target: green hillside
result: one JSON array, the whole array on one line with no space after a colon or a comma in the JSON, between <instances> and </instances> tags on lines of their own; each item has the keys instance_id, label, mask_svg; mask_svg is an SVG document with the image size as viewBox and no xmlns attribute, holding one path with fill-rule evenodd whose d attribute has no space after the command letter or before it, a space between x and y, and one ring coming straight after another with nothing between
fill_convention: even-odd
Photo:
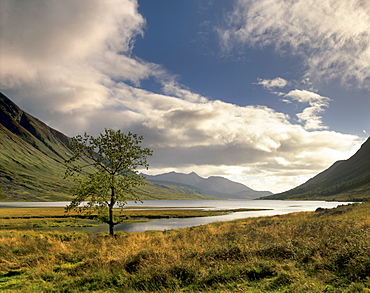
<instances>
[{"instance_id":1,"label":"green hillside","mask_svg":"<svg viewBox=\"0 0 370 293\"><path fill-rule=\"evenodd\" d=\"M298 199L321 200L352 201L366 201L370 200L370 137L353 156L347 160L335 162L331 167L317 175L303 184L297 187L285 192L262 198L263 199Z\"/></svg>"},{"instance_id":2,"label":"green hillside","mask_svg":"<svg viewBox=\"0 0 370 293\"><path fill-rule=\"evenodd\" d=\"M68 199L68 186L72 183L71 180L63 180L64 167L62 158L53 156L49 156L11 132L0 124L0 186L1 184L0 197L1 200L26 200L31 201L46 200L61 200Z\"/></svg>"},{"instance_id":3,"label":"green hillside","mask_svg":"<svg viewBox=\"0 0 370 293\"><path fill-rule=\"evenodd\" d=\"M64 161L69 155L69 138L61 133L49 127L44 123L23 111L6 97L0 93L0 183L1 187L0 196L0 200L59 200L68 199L68 187L72 183L71 180L63 180L64 166Z\"/></svg>"},{"instance_id":4,"label":"green hillside","mask_svg":"<svg viewBox=\"0 0 370 293\"><path fill-rule=\"evenodd\" d=\"M65 169L64 162L70 155L69 144L70 138L59 132L51 128L41 121L30 115L22 110L5 96L0 93L0 201L49 201L70 200L71 196L69 191L73 181L71 178L67 179L63 179ZM160 186L148 182L146 186L140 188L138 191L142 199L200 199L207 198L194 189L188 188L179 189L177 186L169 184Z\"/></svg>"}]
</instances>

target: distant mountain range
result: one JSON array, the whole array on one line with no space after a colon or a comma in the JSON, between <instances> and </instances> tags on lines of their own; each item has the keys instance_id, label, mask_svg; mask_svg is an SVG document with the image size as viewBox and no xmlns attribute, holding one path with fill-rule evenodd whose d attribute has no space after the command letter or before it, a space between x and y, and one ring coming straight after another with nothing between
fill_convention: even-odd
<instances>
[{"instance_id":1,"label":"distant mountain range","mask_svg":"<svg viewBox=\"0 0 370 293\"><path fill-rule=\"evenodd\" d=\"M221 177L216 176L212 176L208 178L203 178L199 176L193 172L189 174L178 173L174 172L162 174L156 175L145 175L148 181L155 183L167 183L171 182L190 187L195 188L202 194L208 196L218 198L243 199L255 199L264 196L271 195L272 193L268 191L256 191L240 183L234 182L228 179Z\"/></svg>"},{"instance_id":2,"label":"distant mountain range","mask_svg":"<svg viewBox=\"0 0 370 293\"><path fill-rule=\"evenodd\" d=\"M370 137L367 140L355 154L347 160L337 161L330 167L309 180L305 183L297 187L285 192L262 198L265 199L301 199L324 200L337 200L360 201L370 200Z\"/></svg>"}]
</instances>

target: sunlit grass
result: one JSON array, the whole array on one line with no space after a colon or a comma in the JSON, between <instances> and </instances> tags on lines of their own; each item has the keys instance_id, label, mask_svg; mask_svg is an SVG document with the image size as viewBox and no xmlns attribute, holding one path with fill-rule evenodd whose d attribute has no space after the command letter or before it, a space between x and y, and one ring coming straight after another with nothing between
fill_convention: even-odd
<instances>
[{"instance_id":1,"label":"sunlit grass","mask_svg":"<svg viewBox=\"0 0 370 293\"><path fill-rule=\"evenodd\" d=\"M92 235L74 232L63 233L55 232L11 231L0 230L0 292L8 292L65 292L339 292L370 292L370 219L369 215L370 203L340 207L336 209L319 212L305 212L269 217L251 218L163 232L127 233L121 232L113 239L104 234Z\"/></svg>"}]
</instances>

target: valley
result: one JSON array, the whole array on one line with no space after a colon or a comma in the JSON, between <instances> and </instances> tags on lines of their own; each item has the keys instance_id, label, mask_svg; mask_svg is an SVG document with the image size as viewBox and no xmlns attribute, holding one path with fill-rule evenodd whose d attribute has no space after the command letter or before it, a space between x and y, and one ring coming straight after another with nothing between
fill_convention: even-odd
<instances>
[{"instance_id":1,"label":"valley","mask_svg":"<svg viewBox=\"0 0 370 293\"><path fill-rule=\"evenodd\" d=\"M336 208L316 208L310 211L301 211L299 202L281 201L293 209L278 215L262 216L264 212L249 208L221 209L208 211L183 207L156 210L151 208L126 208L121 216L125 225L144 224L152 219L167 218L208 218L212 216L226 216L231 212L244 213L243 218L214 223L204 223L181 229L174 227L157 231L133 232L117 231L116 237L108 237L105 229L93 233L79 230L93 228L99 225L94 219L94 215L64 214L64 208L22 208L6 207L0 208L0 291L5 292L59 292L61 287L67 292L274 292L365 292L369 289L370 260L368 203L341 205ZM70 187L73 181L63 178L65 170L64 161L70 155L69 138L20 109L5 96L0 95L0 201L5 202L58 202L71 200ZM347 160L336 163L304 184L284 193L272 195L268 192L255 191L241 184L218 177L203 178L194 173L184 174L174 172L148 177L147 184L137 189L141 199L163 202L170 199L178 201L188 200L216 202L224 197L231 203L245 199L263 205L269 201L256 201L252 199L287 199L304 200L307 204L314 200L366 201L370 198L369 187L369 139L356 154ZM247 218L247 213L261 213L255 218Z\"/></svg>"}]
</instances>

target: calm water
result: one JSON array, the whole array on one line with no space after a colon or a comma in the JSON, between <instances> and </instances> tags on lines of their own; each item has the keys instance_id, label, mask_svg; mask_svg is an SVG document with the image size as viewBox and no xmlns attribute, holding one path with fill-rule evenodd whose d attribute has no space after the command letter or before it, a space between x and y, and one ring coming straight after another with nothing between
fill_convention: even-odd
<instances>
[{"instance_id":1,"label":"calm water","mask_svg":"<svg viewBox=\"0 0 370 293\"><path fill-rule=\"evenodd\" d=\"M141 203L128 202L127 206L132 207L148 207L157 209L173 207L182 208L197 208L210 210L215 209L231 209L242 208L265 209L270 209L263 211L235 212L226 215L209 217L202 217L179 219L181 218L163 219L151 220L150 222L138 223L126 223L120 224L115 227L115 231L136 232L142 232L148 230L155 230L162 231L172 229L182 228L201 225L215 222L226 221L251 217L270 216L303 211L315 211L318 207L327 208L332 208L343 204L347 204L350 202L334 202L312 201L290 201L268 200L175 200L149 200ZM0 207L65 207L70 202L0 202ZM108 225L100 225L96 227L80 228L63 228L63 230L81 230L92 233L108 231Z\"/></svg>"}]
</instances>

